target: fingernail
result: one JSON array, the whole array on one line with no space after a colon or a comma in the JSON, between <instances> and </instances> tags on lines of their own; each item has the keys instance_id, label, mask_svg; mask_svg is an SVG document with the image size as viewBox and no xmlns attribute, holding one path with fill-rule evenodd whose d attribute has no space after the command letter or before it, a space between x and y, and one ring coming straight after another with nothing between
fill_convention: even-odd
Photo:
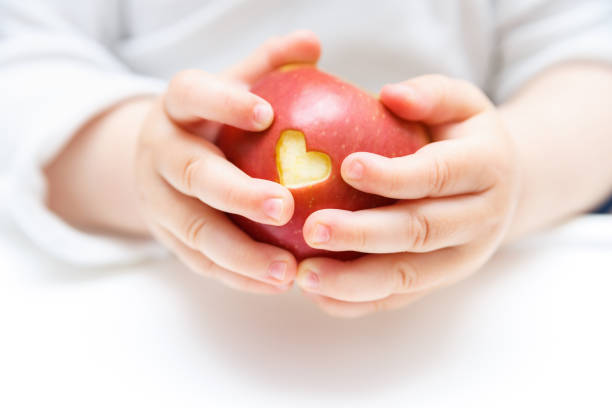
<instances>
[{"instance_id":1,"label":"fingernail","mask_svg":"<svg viewBox=\"0 0 612 408\"><path fill-rule=\"evenodd\" d=\"M349 164L347 171L347 175L350 179L357 180L361 179L363 175L364 169L364 167L362 163L356 160L353 161L353 162Z\"/></svg>"},{"instance_id":2,"label":"fingernail","mask_svg":"<svg viewBox=\"0 0 612 408\"><path fill-rule=\"evenodd\" d=\"M330 229L328 226L321 224L317 224L314 229L311 235L311 239L310 239L312 243L319 244L324 243L330 240Z\"/></svg>"},{"instance_id":3,"label":"fingernail","mask_svg":"<svg viewBox=\"0 0 612 408\"><path fill-rule=\"evenodd\" d=\"M270 264L268 272L269 276L274 279L279 281L283 281L285 277L287 268L287 263L282 261L275 261Z\"/></svg>"},{"instance_id":4,"label":"fingernail","mask_svg":"<svg viewBox=\"0 0 612 408\"><path fill-rule=\"evenodd\" d=\"M258 103L254 108L253 113L255 122L262 127L267 127L271 122L273 118L273 112L271 107L267 104L263 103Z\"/></svg>"},{"instance_id":5,"label":"fingernail","mask_svg":"<svg viewBox=\"0 0 612 408\"><path fill-rule=\"evenodd\" d=\"M263 204L263 210L266 215L275 221L279 222L281 218L283 210L283 200L279 198L271 198L265 200Z\"/></svg>"},{"instance_id":6,"label":"fingernail","mask_svg":"<svg viewBox=\"0 0 612 408\"><path fill-rule=\"evenodd\" d=\"M396 95L400 96L405 99L414 100L418 99L418 93L414 87L404 84L393 84L388 87L388 91L389 90Z\"/></svg>"},{"instance_id":7,"label":"fingernail","mask_svg":"<svg viewBox=\"0 0 612 408\"><path fill-rule=\"evenodd\" d=\"M320 282L319 276L314 272L310 270L309 270L303 275L305 275L300 281L300 285L301 287L306 289L315 290L319 288Z\"/></svg>"}]
</instances>

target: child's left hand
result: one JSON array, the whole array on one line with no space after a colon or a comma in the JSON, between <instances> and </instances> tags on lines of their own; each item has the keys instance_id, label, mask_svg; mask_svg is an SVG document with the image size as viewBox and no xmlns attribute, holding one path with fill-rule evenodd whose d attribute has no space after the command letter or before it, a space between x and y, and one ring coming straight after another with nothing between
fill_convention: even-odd
<instances>
[{"instance_id":1,"label":"child's left hand","mask_svg":"<svg viewBox=\"0 0 612 408\"><path fill-rule=\"evenodd\" d=\"M518 198L519 174L512 140L504 130L496 108L480 90L466 82L431 74L382 88L380 99L393 112L406 120L422 122L428 126L434 142L423 147L415 154L397 158L388 158L365 152L351 154L342 163L342 176L347 183L360 190L400 200L391 206L353 212L334 209L319 210L310 216L304 226L304 238L311 246L335 251L354 250L373 254L351 261L343 262L327 258L306 259L300 264L296 282L320 307L330 314L340 316L358 316L381 310L401 307L436 289L463 279L481 267L501 243L511 220Z\"/></svg>"}]
</instances>

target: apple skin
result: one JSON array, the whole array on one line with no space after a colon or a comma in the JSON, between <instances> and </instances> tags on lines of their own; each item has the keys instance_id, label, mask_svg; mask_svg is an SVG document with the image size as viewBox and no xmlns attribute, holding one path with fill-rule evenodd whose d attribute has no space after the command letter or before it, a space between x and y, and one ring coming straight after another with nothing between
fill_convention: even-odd
<instances>
[{"instance_id":1,"label":"apple skin","mask_svg":"<svg viewBox=\"0 0 612 408\"><path fill-rule=\"evenodd\" d=\"M325 152L331 159L331 173L327 179L316 184L298 188L290 188L295 204L293 218L284 226L271 226L255 222L241 216L230 214L230 219L257 241L269 243L287 249L295 255L298 260L315 256L326 256L344 260L354 259L363 254L356 252L335 252L311 248L304 240L302 230L305 221L310 214L320 209L333 208L353 211L393 204L396 200L358 191L343 181L340 170L343 159L353 152L370 152L389 157L396 157L411 154L427 143L429 139L424 127L419 124L403 121L386 109L378 99L352 85L319 70L313 66L296 66L272 71L254 84L251 91L267 100L275 111L274 123L264 132L250 132L227 126L221 129L217 144L229 160L250 176L280 182L279 173L275 158L277 142L284 130L299 130L305 135L307 150Z\"/></svg>"}]
</instances>

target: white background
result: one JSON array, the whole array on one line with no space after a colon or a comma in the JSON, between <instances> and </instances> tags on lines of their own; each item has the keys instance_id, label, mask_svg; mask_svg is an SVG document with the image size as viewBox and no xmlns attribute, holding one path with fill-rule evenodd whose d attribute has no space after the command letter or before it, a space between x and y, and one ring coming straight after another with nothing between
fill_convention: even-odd
<instances>
[{"instance_id":1,"label":"white background","mask_svg":"<svg viewBox=\"0 0 612 408\"><path fill-rule=\"evenodd\" d=\"M270 297L239 293L194 275L172 260L115 269L81 270L56 262L35 249L8 221L0 219L0 407L191 406L410 406L421 407L612 406L611 386L612 382L612 216L590 216L522 241L501 251L482 271L469 280L435 294L402 311L378 314L361 320L340 320L325 316L296 292Z\"/></svg>"}]
</instances>

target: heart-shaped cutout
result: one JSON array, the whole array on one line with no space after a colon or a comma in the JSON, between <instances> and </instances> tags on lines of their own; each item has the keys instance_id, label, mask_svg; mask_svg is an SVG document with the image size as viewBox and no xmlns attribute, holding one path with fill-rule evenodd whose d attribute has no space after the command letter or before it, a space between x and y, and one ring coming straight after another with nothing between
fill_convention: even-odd
<instances>
[{"instance_id":1,"label":"heart-shaped cutout","mask_svg":"<svg viewBox=\"0 0 612 408\"><path fill-rule=\"evenodd\" d=\"M327 179L331 173L331 161L330 156L322 152L306 150L306 140L303 132L296 130L286 130L282 132L276 146L276 161L280 182L283 185L289 188L300 188L318 183Z\"/></svg>"}]
</instances>

